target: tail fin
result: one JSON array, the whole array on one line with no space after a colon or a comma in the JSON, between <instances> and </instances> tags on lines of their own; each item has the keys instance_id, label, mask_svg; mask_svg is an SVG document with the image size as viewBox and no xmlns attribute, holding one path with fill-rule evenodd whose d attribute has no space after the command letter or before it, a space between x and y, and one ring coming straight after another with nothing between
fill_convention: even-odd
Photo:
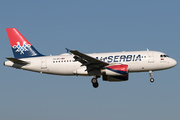
<instances>
[{"instance_id":1,"label":"tail fin","mask_svg":"<svg viewBox=\"0 0 180 120\"><path fill-rule=\"evenodd\" d=\"M7 33L9 38L10 44L15 58L19 59L20 58L35 57L40 56L44 56L38 52L26 39L16 28L6 28Z\"/></svg>"}]
</instances>

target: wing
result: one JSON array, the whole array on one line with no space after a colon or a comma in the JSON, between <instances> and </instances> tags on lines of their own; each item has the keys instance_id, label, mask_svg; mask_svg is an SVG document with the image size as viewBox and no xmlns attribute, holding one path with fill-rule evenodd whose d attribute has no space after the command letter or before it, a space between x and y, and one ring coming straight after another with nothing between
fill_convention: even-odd
<instances>
[{"instance_id":1,"label":"wing","mask_svg":"<svg viewBox=\"0 0 180 120\"><path fill-rule=\"evenodd\" d=\"M109 65L109 63L101 61L90 56L82 53L76 50L70 50L68 51L75 55L74 57L75 61L80 61L78 62L82 63L82 66L86 66L87 68L86 72L87 71L90 71L94 69L100 69L104 67L105 66Z\"/></svg>"}]
</instances>

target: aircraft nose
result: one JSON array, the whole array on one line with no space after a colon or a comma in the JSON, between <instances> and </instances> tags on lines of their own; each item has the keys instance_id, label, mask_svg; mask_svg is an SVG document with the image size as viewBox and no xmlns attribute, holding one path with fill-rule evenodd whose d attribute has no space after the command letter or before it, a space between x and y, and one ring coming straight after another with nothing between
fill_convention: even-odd
<instances>
[{"instance_id":1,"label":"aircraft nose","mask_svg":"<svg viewBox=\"0 0 180 120\"><path fill-rule=\"evenodd\" d=\"M172 59L171 63L173 67L177 65L177 61L173 59Z\"/></svg>"}]
</instances>

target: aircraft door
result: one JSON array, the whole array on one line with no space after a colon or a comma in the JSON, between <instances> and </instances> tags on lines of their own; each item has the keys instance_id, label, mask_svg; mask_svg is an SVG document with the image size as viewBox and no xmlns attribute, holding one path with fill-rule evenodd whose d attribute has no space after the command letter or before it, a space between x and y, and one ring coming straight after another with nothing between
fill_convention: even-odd
<instances>
[{"instance_id":1,"label":"aircraft door","mask_svg":"<svg viewBox=\"0 0 180 120\"><path fill-rule=\"evenodd\" d=\"M150 52L149 50L148 55L148 63L154 63L154 57L153 52Z\"/></svg>"},{"instance_id":2,"label":"aircraft door","mask_svg":"<svg viewBox=\"0 0 180 120\"><path fill-rule=\"evenodd\" d=\"M41 69L47 69L47 58L42 58L41 61Z\"/></svg>"}]
</instances>

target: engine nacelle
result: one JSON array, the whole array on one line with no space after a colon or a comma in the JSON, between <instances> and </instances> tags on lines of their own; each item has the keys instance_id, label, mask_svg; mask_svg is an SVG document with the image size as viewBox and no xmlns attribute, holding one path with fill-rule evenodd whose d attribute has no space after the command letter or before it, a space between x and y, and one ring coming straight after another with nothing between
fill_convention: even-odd
<instances>
[{"instance_id":1,"label":"engine nacelle","mask_svg":"<svg viewBox=\"0 0 180 120\"><path fill-rule=\"evenodd\" d=\"M118 65L114 65L108 66L104 69L101 71L103 76L103 80L106 81L124 81L128 80L128 65L122 64Z\"/></svg>"}]
</instances>

